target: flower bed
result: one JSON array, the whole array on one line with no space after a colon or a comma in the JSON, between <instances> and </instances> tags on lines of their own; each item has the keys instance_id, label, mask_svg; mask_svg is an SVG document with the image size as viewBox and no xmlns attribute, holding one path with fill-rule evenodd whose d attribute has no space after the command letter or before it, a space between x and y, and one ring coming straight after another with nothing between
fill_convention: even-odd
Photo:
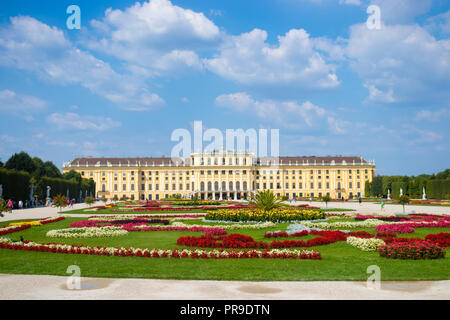
<instances>
[{"instance_id":1,"label":"flower bed","mask_svg":"<svg viewBox=\"0 0 450 320\"><path fill-rule=\"evenodd\" d=\"M42 224L46 224L60 221L65 219L65 217L61 216L58 216L54 217L50 217L38 220L36 220Z\"/></svg>"},{"instance_id":2,"label":"flower bed","mask_svg":"<svg viewBox=\"0 0 450 320\"><path fill-rule=\"evenodd\" d=\"M0 236L1 236L12 233L21 231L27 229L31 227L30 225L20 225L18 226L13 226L1 227L0 230Z\"/></svg>"},{"instance_id":3,"label":"flower bed","mask_svg":"<svg viewBox=\"0 0 450 320\"><path fill-rule=\"evenodd\" d=\"M351 236L347 238L346 242L351 245L363 251L377 251L378 247L379 247L386 244L383 240L375 238L360 238Z\"/></svg>"},{"instance_id":4,"label":"flower bed","mask_svg":"<svg viewBox=\"0 0 450 320\"><path fill-rule=\"evenodd\" d=\"M21 226L25 225L34 226L40 226L43 224L37 221L26 221L24 222L19 222L11 223L8 225L13 226Z\"/></svg>"},{"instance_id":5,"label":"flower bed","mask_svg":"<svg viewBox=\"0 0 450 320\"><path fill-rule=\"evenodd\" d=\"M437 243L438 244L443 247L449 247L450 245L450 233L441 233L437 234L430 234L426 236L425 235L425 240L426 240Z\"/></svg>"},{"instance_id":6,"label":"flower bed","mask_svg":"<svg viewBox=\"0 0 450 320\"><path fill-rule=\"evenodd\" d=\"M266 250L262 251L258 250L240 251L212 250L202 250L154 249L126 248L102 247L92 247L80 245L75 245L57 244L53 243L47 244L36 243L27 241L23 242L13 242L9 239L4 238L0 238L0 248L3 249L27 251L46 252L65 254L78 254L104 256L131 257L162 258L174 258L179 259L183 258L200 259L256 259L260 258L267 259L306 259L321 260L320 252L312 250Z\"/></svg>"},{"instance_id":7,"label":"flower bed","mask_svg":"<svg viewBox=\"0 0 450 320\"><path fill-rule=\"evenodd\" d=\"M363 221L369 219L376 219L384 221L396 222L401 221L409 221L412 219L407 217L391 216L380 216L366 215L362 215L358 214L355 218L356 221Z\"/></svg>"},{"instance_id":8,"label":"flower bed","mask_svg":"<svg viewBox=\"0 0 450 320\"><path fill-rule=\"evenodd\" d=\"M205 234L214 235L223 235L227 233L227 231L221 228L217 227L208 227L198 226L188 227L166 226L151 226L131 224L126 224L121 227L129 232L142 231L182 231L201 232L205 232Z\"/></svg>"},{"instance_id":9,"label":"flower bed","mask_svg":"<svg viewBox=\"0 0 450 320\"><path fill-rule=\"evenodd\" d=\"M433 242L427 241L416 241L414 242L400 242L383 245L378 248L378 253L379 251L381 257L392 259L410 259L414 260L423 259L437 259L445 257L445 248L444 248Z\"/></svg>"},{"instance_id":10,"label":"flower bed","mask_svg":"<svg viewBox=\"0 0 450 320\"><path fill-rule=\"evenodd\" d=\"M279 209L274 209L270 211L265 211L257 209L249 209L227 210L207 211L205 219L210 220L214 220L233 221L237 222L244 221L260 221L283 222L306 220L311 220L324 219L325 215L322 211L316 210L292 209L286 209L283 208Z\"/></svg>"},{"instance_id":11,"label":"flower bed","mask_svg":"<svg viewBox=\"0 0 450 320\"><path fill-rule=\"evenodd\" d=\"M427 221L409 222L394 224L386 224L380 225L375 228L376 231L386 231L400 233L413 233L415 228L446 228L450 227L450 221L447 220L447 218L443 218L438 221Z\"/></svg>"},{"instance_id":12,"label":"flower bed","mask_svg":"<svg viewBox=\"0 0 450 320\"><path fill-rule=\"evenodd\" d=\"M219 227L222 229L228 230L239 229L258 229L271 228L276 226L276 224L271 222L267 222L255 224L232 224L216 226L214 225L199 225L185 224L181 222L174 222L173 221L172 226L185 227L194 227L192 226L201 227L208 227L212 228L215 227Z\"/></svg>"},{"instance_id":13,"label":"flower bed","mask_svg":"<svg viewBox=\"0 0 450 320\"><path fill-rule=\"evenodd\" d=\"M64 238L80 238L103 237L111 237L122 236L128 234L128 231L123 229L120 227L115 227L108 226L104 227L93 227L75 228L71 228L52 230L48 231L46 234L47 237Z\"/></svg>"},{"instance_id":14,"label":"flower bed","mask_svg":"<svg viewBox=\"0 0 450 320\"><path fill-rule=\"evenodd\" d=\"M401 224L396 225L392 224L388 224L384 225L380 225L375 228L375 231L380 232L400 233L402 234L409 233L413 233L415 232L414 228L411 227L407 225Z\"/></svg>"},{"instance_id":15,"label":"flower bed","mask_svg":"<svg viewBox=\"0 0 450 320\"><path fill-rule=\"evenodd\" d=\"M85 220L71 223L70 226L71 228L94 227L113 226L118 225L131 224L129 223L139 224L143 223L148 224L162 224L167 225L169 224L169 220L156 219L140 218L129 219L125 218L126 219L96 220Z\"/></svg>"},{"instance_id":16,"label":"flower bed","mask_svg":"<svg viewBox=\"0 0 450 320\"><path fill-rule=\"evenodd\" d=\"M191 236L183 237L178 238L177 245L187 246L191 247L222 248L261 248L265 249L269 247L268 243L261 241L256 241L250 236L243 235L239 234L229 234L231 235L214 237L205 235L198 237Z\"/></svg>"},{"instance_id":17,"label":"flower bed","mask_svg":"<svg viewBox=\"0 0 450 320\"><path fill-rule=\"evenodd\" d=\"M313 222L307 221L301 223L308 227L314 228L318 228L327 230L336 229L343 229L362 228L377 227L375 226L387 224L387 223L377 219L369 219L362 221L355 221L357 222L352 221L346 222L347 221L337 222L329 222L331 223L323 222ZM396 222L389 222L393 224Z\"/></svg>"}]
</instances>

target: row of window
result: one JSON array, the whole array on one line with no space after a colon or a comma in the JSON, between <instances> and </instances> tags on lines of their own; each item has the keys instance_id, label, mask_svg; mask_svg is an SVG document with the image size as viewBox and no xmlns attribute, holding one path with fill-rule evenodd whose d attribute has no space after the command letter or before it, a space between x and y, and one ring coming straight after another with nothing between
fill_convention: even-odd
<instances>
[{"instance_id":1,"label":"row of window","mask_svg":"<svg viewBox=\"0 0 450 320\"><path fill-rule=\"evenodd\" d=\"M263 175L269 174L271 175L275 172L278 176L280 174L280 170L261 170ZM236 174L240 174L240 170L228 170L229 175L234 173ZM325 174L329 174L329 170L324 170L318 169L316 174L322 174L322 171L325 171ZM257 174L255 175L260 175L260 170L256 170L251 172ZM212 174L212 170L206 170L207 174L210 175ZM123 171L121 176L126 176L128 172ZM357 169L355 174L360 174L361 169ZM200 174L203 175L205 174L205 170L200 170ZM296 174L296 170L291 170L291 174L294 175ZM101 174L102 176L106 176L106 171L102 171ZM135 171L130 171L131 176L135 176ZM154 175L159 175L160 171L154 171ZM188 170L184 172L187 176L191 172ZM219 174L219 170L214 170L215 175ZM337 169L337 174L341 174L341 169ZM348 169L348 174L352 174L352 169ZM242 174L247 174L247 170L242 170ZM284 170L284 174L289 174L289 170ZM85 177L85 172L81 170L81 175ZM118 171L114 171L114 176L118 176ZM141 170L141 175L145 177L145 172ZM363 173L368 174L368 169L365 169ZM222 170L221 173L226 175L226 170ZM302 175L302 170L298 170L298 174ZM152 175L152 171L148 171L148 176ZM310 170L310 174L314 174L314 170ZM165 175L169 175L169 171L165 171ZM176 171L172 171L172 175L176 175ZM179 175L183 175L183 171L179 171ZM93 176L93 171L90 171L90 176ZM194 174L194 170L192 170L192 174ZM163 172L160 173L163 174Z\"/></svg>"}]
</instances>

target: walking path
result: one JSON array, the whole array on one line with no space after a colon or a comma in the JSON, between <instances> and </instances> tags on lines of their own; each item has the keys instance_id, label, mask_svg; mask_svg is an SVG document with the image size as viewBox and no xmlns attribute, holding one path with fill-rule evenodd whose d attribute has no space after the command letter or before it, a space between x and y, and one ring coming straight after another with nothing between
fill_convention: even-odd
<instances>
[{"instance_id":1,"label":"walking path","mask_svg":"<svg viewBox=\"0 0 450 320\"><path fill-rule=\"evenodd\" d=\"M0 274L0 299L93 299L97 300L108 299L194 300L230 300L234 299L251 300L255 299L286 300L305 300L330 299L334 300L387 299L450 299L450 280L442 281L397 281L381 282L381 289L368 288L365 282L340 281L270 282L217 281L175 280L131 279L81 278L81 289L69 289L67 282L69 278L60 276L26 275L12 275ZM69 281L69 286L73 283Z\"/></svg>"},{"instance_id":2,"label":"walking path","mask_svg":"<svg viewBox=\"0 0 450 320\"><path fill-rule=\"evenodd\" d=\"M361 205L357 202L328 202L328 208L351 209L355 209L359 213L384 214L388 214L403 213L403 206L396 204L385 204L384 208L385 209L381 210L381 205L376 203L369 202L365 202L361 203ZM418 213L441 214L450 214L450 206L437 206L405 205L405 213ZM297 204L307 204L315 207L326 208L326 202L306 201L298 201L293 203Z\"/></svg>"},{"instance_id":3,"label":"walking path","mask_svg":"<svg viewBox=\"0 0 450 320\"><path fill-rule=\"evenodd\" d=\"M401 205L386 204L384 209L381 212L381 207L379 204L364 202L361 204L353 202L328 202L328 208L353 209L358 210L355 212L366 214L389 214L402 213L403 209ZM28 219L38 219L60 215L58 213L59 209L54 207L38 207L40 208L20 209L15 210L11 213L4 213L4 217L0 217L0 222L5 221ZM438 214L450 214L450 207L440 206L426 206L410 205L405 207L407 212ZM326 208L326 204L322 202L297 201L292 203L293 205L306 204L322 208ZM88 207L85 203L76 204L71 208L66 208L61 211L64 212L76 209L82 209ZM83 214L66 214L75 217L86 217L89 215ZM167 212L167 214L176 214L180 212ZM103 205L102 201L93 205ZM92 215L99 215L95 212L92 212Z\"/></svg>"}]
</instances>

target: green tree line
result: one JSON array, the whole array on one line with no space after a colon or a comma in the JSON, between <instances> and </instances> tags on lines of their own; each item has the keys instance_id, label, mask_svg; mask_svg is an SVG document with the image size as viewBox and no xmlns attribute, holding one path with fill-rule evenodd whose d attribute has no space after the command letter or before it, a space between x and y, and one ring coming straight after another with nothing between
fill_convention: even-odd
<instances>
[{"instance_id":1,"label":"green tree line","mask_svg":"<svg viewBox=\"0 0 450 320\"><path fill-rule=\"evenodd\" d=\"M34 184L33 195L41 199L45 199L46 195L47 186L51 186L50 196L53 197L58 194L67 195L67 190L69 190L69 198L79 199L81 190L83 198L86 195L95 194L95 182L91 179L83 179L80 174L73 170L64 174L50 161L43 162L39 157L30 157L26 152L20 152L11 156L4 164L0 162L0 183L3 188L3 198L6 199L10 198L16 200L28 200L30 196L31 185Z\"/></svg>"},{"instance_id":2,"label":"green tree line","mask_svg":"<svg viewBox=\"0 0 450 320\"><path fill-rule=\"evenodd\" d=\"M423 187L425 187L427 198L432 199L450 199L450 168L438 173L430 175L424 174L417 176L375 176L372 182L366 182L365 189L365 194L371 196L382 196L386 197L388 193L388 189L390 189L391 197L394 198L399 198L400 188L402 188L404 194L408 195L412 198L422 198Z\"/></svg>"}]
</instances>

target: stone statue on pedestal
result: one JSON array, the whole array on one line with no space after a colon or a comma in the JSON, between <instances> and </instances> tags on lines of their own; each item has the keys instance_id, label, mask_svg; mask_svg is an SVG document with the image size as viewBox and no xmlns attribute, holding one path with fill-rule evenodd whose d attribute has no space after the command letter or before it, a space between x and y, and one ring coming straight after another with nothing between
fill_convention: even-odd
<instances>
[{"instance_id":1,"label":"stone statue on pedestal","mask_svg":"<svg viewBox=\"0 0 450 320\"><path fill-rule=\"evenodd\" d=\"M422 200L427 200L427 197L425 191L425 187L423 187L423 191Z\"/></svg>"}]
</instances>

